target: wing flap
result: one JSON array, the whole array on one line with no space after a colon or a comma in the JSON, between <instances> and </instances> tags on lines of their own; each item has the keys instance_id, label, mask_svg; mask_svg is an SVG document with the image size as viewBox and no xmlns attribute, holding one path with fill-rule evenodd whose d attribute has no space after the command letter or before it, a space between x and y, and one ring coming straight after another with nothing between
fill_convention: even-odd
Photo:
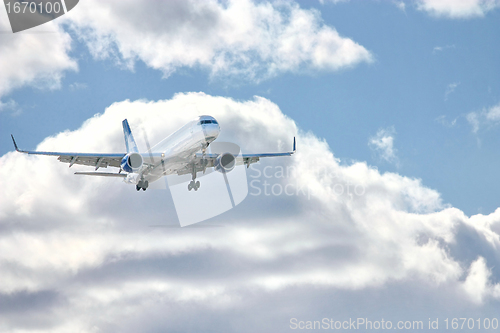
<instances>
[{"instance_id":1,"label":"wing flap","mask_svg":"<svg viewBox=\"0 0 500 333\"><path fill-rule=\"evenodd\" d=\"M113 167L120 167L121 162L121 158L95 155L93 156L81 156L76 154L74 155L59 155L58 160L64 163L69 163L70 167L75 164L81 165L92 166L98 168L107 168L108 166Z\"/></svg>"},{"instance_id":2,"label":"wing flap","mask_svg":"<svg viewBox=\"0 0 500 333\"><path fill-rule=\"evenodd\" d=\"M83 175L96 176L113 177L126 178L127 176L126 174L116 173L97 172L75 172L76 175Z\"/></svg>"}]
</instances>

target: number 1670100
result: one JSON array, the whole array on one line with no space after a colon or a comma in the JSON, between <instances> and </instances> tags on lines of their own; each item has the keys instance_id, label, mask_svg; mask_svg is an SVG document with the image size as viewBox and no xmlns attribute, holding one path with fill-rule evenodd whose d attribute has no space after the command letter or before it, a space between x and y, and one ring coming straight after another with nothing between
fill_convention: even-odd
<instances>
[{"instance_id":1,"label":"number 1670100","mask_svg":"<svg viewBox=\"0 0 500 333\"><path fill-rule=\"evenodd\" d=\"M12 5L10 2L6 2L6 8L8 14L13 13L25 13L29 12L33 14L37 12L41 14L45 13L49 14L54 13L58 13L62 10L60 2L38 2L40 3L32 2L14 2Z\"/></svg>"}]
</instances>

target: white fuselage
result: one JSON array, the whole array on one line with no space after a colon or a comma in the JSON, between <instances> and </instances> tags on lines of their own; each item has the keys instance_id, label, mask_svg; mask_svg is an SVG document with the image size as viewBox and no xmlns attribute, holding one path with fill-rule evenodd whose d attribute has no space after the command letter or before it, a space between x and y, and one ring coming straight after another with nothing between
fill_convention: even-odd
<instances>
[{"instance_id":1,"label":"white fuselage","mask_svg":"<svg viewBox=\"0 0 500 333\"><path fill-rule=\"evenodd\" d=\"M155 168L144 173L144 179L150 182L156 181L163 176L171 174L180 166L190 162L195 159L195 154L205 149L210 143L216 139L220 131L220 127L216 120L210 116L201 116L196 119L191 121L169 136L167 137L151 148L150 152L142 154L145 163L155 164ZM148 169L147 164L142 169ZM153 163L150 162L153 158Z\"/></svg>"}]
</instances>

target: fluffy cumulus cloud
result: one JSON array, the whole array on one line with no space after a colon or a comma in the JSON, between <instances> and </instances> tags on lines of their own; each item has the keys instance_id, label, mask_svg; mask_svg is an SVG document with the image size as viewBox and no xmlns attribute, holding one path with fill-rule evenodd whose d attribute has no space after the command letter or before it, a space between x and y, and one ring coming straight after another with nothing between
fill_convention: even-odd
<instances>
[{"instance_id":1,"label":"fluffy cumulus cloud","mask_svg":"<svg viewBox=\"0 0 500 333\"><path fill-rule=\"evenodd\" d=\"M329 71L350 67L359 63L372 61L371 53L353 40L342 36L333 28L324 24L318 11L302 9L295 2L256 2L248 0L223 2L211 1L153 1L146 4L131 0L96 1L90 0L79 4L78 10L66 16L67 21L80 38L87 44L95 58L112 58L131 69L136 60L141 60L149 66L162 71L166 78L179 67L199 67L208 69L212 77L235 77L258 81L285 72L302 72L314 70Z\"/></svg>"},{"instance_id":2,"label":"fluffy cumulus cloud","mask_svg":"<svg viewBox=\"0 0 500 333\"><path fill-rule=\"evenodd\" d=\"M278 3L260 2L256 3L250 0L222 2L212 1L151 1L146 4L131 0L106 2L89 0L78 4L77 9L56 20L20 33L12 34L8 33L0 35L0 98L15 89L27 85L52 89L58 88L66 70L77 70L77 62L70 55L72 39L67 32L70 28L81 41L85 42L96 59L112 58L122 65L132 69L135 61L140 60L151 67L162 71L166 77L180 67L200 67L209 70L211 76L258 81L286 72L333 71L353 66L362 62L371 62L373 58L371 53L353 40L342 36L333 28L323 23L319 11L302 9L294 2ZM6 11L0 10L0 30L11 31Z\"/></svg>"},{"instance_id":3,"label":"fluffy cumulus cloud","mask_svg":"<svg viewBox=\"0 0 500 333\"><path fill-rule=\"evenodd\" d=\"M455 19L466 18L482 17L490 11L500 6L500 1L496 0L420 0L416 0L417 8L430 14L437 17L442 17Z\"/></svg>"},{"instance_id":4,"label":"fluffy cumulus cloud","mask_svg":"<svg viewBox=\"0 0 500 333\"><path fill-rule=\"evenodd\" d=\"M353 40L342 36L333 28L323 24L319 11L302 9L294 2L272 4L268 2L255 3L249 0L220 3L216 1L155 1L144 4L133 0L117 1L86 1L79 4L77 9L56 20L17 34L1 34L0 39L0 98L15 89L28 84L49 89L58 88L65 71L78 69L76 61L70 57L71 37L64 29L71 27L80 40L84 41L96 59L112 58L122 65L132 69L135 61L140 60L151 67L162 71L166 78L179 67L199 67L208 69L212 77L237 78L247 80L258 81L286 72L333 71L352 66L362 62L371 62L373 58L371 53ZM0 10L0 29L4 31L10 30L6 11Z\"/></svg>"},{"instance_id":5,"label":"fluffy cumulus cloud","mask_svg":"<svg viewBox=\"0 0 500 333\"><path fill-rule=\"evenodd\" d=\"M50 22L39 27L34 28L24 32L14 34L10 33L0 33L0 99L14 89L29 84L42 88L58 88L65 71L77 69L77 63L68 54L71 48L71 40L70 36L54 23ZM11 31L6 11L2 9L0 12L0 30L4 32ZM1 109L3 104L0 104Z\"/></svg>"},{"instance_id":6,"label":"fluffy cumulus cloud","mask_svg":"<svg viewBox=\"0 0 500 333\"><path fill-rule=\"evenodd\" d=\"M74 176L77 166L69 168L52 157L31 156L10 152L0 158L1 199L0 204L0 331L80 332L227 331L238 332L289 331L291 319L313 320L367 317L372 320L422 320L427 328L428 318L457 316L496 317L500 310L499 258L500 209L489 215L465 216L461 211L443 203L438 192L424 186L421 181L392 173L382 173L362 162L344 166L331 152L326 142L309 133L305 133L271 101L258 97L246 102L196 93L185 93L163 101L125 101L116 103L86 122L77 130L60 133L46 139L35 148L42 150L119 152L124 150L121 119L128 118L140 147L146 148L141 132L146 129L150 142L158 141L198 114L212 114L223 129L218 140L236 142L247 152L289 150L292 136L297 135L297 154L291 157L264 160L248 169L249 194L245 201L229 212L192 227L179 228L169 191L151 189L142 193L116 179Z\"/></svg>"}]
</instances>

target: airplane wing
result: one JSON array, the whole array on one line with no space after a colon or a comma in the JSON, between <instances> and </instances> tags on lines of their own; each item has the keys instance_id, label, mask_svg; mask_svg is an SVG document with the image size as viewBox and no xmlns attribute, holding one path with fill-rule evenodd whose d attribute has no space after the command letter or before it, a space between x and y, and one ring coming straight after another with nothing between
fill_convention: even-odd
<instances>
[{"instance_id":1,"label":"airplane wing","mask_svg":"<svg viewBox=\"0 0 500 333\"><path fill-rule=\"evenodd\" d=\"M294 136L293 146L293 150L289 152L275 153L266 153L246 154L242 154L236 157L236 165L246 165L248 169L250 164L257 163L261 158L268 157L272 157L289 156L293 155L296 151L296 141ZM220 154L207 154L197 153L196 156L195 166L197 172L202 171L208 167L213 167L215 161ZM177 170L177 175L182 175L187 174L192 172L192 166L188 165L183 168Z\"/></svg>"},{"instance_id":2,"label":"airplane wing","mask_svg":"<svg viewBox=\"0 0 500 333\"><path fill-rule=\"evenodd\" d=\"M58 156L58 160L65 163L69 163L69 168L75 164L91 166L95 167L95 170L100 169L99 168L116 167L120 168L122 158L127 154L123 153L114 154L98 153L83 153L61 152L53 152L35 151L19 150L17 145L13 136L11 135L16 151L27 154L35 155L39 155Z\"/></svg>"},{"instance_id":3,"label":"airplane wing","mask_svg":"<svg viewBox=\"0 0 500 333\"><path fill-rule=\"evenodd\" d=\"M22 153L33 155L39 155L58 156L58 160L64 163L69 163L69 168L75 164L91 166L95 167L95 172L100 168L115 167L120 168L122 159L127 153L113 153L109 154L103 153L87 153L65 152L55 152L35 151L19 150L13 135L11 135L16 151ZM264 157L271 157L290 156L294 154L296 150L296 141L294 137L293 146L293 151L289 152L275 153L242 154L236 157L236 165L247 165L248 168L252 164L257 162ZM207 154L197 153L195 156L194 166L197 172L203 171L209 167L213 167L216 159L220 154ZM168 172L164 172L164 174L176 173L179 175L189 174L193 172L193 164L188 164L182 163L170 164ZM77 172L74 174L85 175L116 177L126 177L126 174L116 173L94 172ZM163 164L160 162L156 163L152 161L149 163L145 161L145 165L150 164L152 170ZM146 161L148 157L158 159L158 154L151 154L150 152L149 156L143 156Z\"/></svg>"},{"instance_id":4,"label":"airplane wing","mask_svg":"<svg viewBox=\"0 0 500 333\"><path fill-rule=\"evenodd\" d=\"M251 164L256 163L261 159L259 158L268 157L272 157L289 156L293 155L295 151L290 152L278 153L271 153L249 154L242 154L236 158L236 165L241 165L245 164L247 167ZM205 157L209 162L209 166L213 166L214 161L220 154L206 154ZM202 159L202 154L199 153L195 155Z\"/></svg>"}]
</instances>

